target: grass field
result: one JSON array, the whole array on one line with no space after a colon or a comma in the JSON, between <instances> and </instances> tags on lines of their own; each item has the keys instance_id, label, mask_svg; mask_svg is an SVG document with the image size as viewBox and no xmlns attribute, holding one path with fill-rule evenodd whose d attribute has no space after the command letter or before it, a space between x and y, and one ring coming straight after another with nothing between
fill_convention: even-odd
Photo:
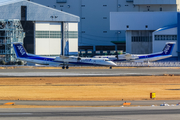
<instances>
[{"instance_id":1,"label":"grass field","mask_svg":"<svg viewBox=\"0 0 180 120\"><path fill-rule=\"evenodd\" d=\"M8 78L0 78L0 100L81 100L95 100L99 101L114 100L150 100L150 92L156 92L156 100L180 100L180 76L142 76L138 77L132 76L134 77L128 76L130 77L30 77Z\"/></svg>"}]
</instances>

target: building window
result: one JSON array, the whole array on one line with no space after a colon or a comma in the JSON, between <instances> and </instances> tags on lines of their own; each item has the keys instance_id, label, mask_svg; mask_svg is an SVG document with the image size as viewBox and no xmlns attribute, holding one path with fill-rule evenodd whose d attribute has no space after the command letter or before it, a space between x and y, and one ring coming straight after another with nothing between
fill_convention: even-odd
<instances>
[{"instance_id":1,"label":"building window","mask_svg":"<svg viewBox=\"0 0 180 120\"><path fill-rule=\"evenodd\" d=\"M128 28L129 28L129 25L125 26Z\"/></svg>"},{"instance_id":2,"label":"building window","mask_svg":"<svg viewBox=\"0 0 180 120\"><path fill-rule=\"evenodd\" d=\"M66 3L68 1L66 0L56 0L57 3Z\"/></svg>"},{"instance_id":3,"label":"building window","mask_svg":"<svg viewBox=\"0 0 180 120\"><path fill-rule=\"evenodd\" d=\"M85 5L81 5L81 7L85 7Z\"/></svg>"},{"instance_id":4,"label":"building window","mask_svg":"<svg viewBox=\"0 0 180 120\"><path fill-rule=\"evenodd\" d=\"M85 33L85 31L81 31L81 33Z\"/></svg>"},{"instance_id":5,"label":"building window","mask_svg":"<svg viewBox=\"0 0 180 120\"><path fill-rule=\"evenodd\" d=\"M150 36L132 36L132 40L130 41L135 42L152 42L152 37Z\"/></svg>"},{"instance_id":6,"label":"building window","mask_svg":"<svg viewBox=\"0 0 180 120\"><path fill-rule=\"evenodd\" d=\"M160 11L162 11L162 8L160 8Z\"/></svg>"},{"instance_id":7,"label":"building window","mask_svg":"<svg viewBox=\"0 0 180 120\"><path fill-rule=\"evenodd\" d=\"M36 38L61 38L62 34L61 36L61 31L36 31ZM68 35L66 36L69 38L78 38L78 31L69 31L64 33Z\"/></svg>"},{"instance_id":8,"label":"building window","mask_svg":"<svg viewBox=\"0 0 180 120\"><path fill-rule=\"evenodd\" d=\"M103 5L103 7L107 7L107 5Z\"/></svg>"},{"instance_id":9,"label":"building window","mask_svg":"<svg viewBox=\"0 0 180 120\"><path fill-rule=\"evenodd\" d=\"M78 38L78 31L68 31L68 38Z\"/></svg>"},{"instance_id":10,"label":"building window","mask_svg":"<svg viewBox=\"0 0 180 120\"><path fill-rule=\"evenodd\" d=\"M80 18L83 19L85 19L85 17Z\"/></svg>"},{"instance_id":11,"label":"building window","mask_svg":"<svg viewBox=\"0 0 180 120\"><path fill-rule=\"evenodd\" d=\"M65 7L62 5L60 5L60 7Z\"/></svg>"},{"instance_id":12,"label":"building window","mask_svg":"<svg viewBox=\"0 0 180 120\"><path fill-rule=\"evenodd\" d=\"M127 6L129 5L124 5Z\"/></svg>"},{"instance_id":13,"label":"building window","mask_svg":"<svg viewBox=\"0 0 180 120\"><path fill-rule=\"evenodd\" d=\"M61 31L36 31L36 36L35 34L36 38L61 38Z\"/></svg>"},{"instance_id":14,"label":"building window","mask_svg":"<svg viewBox=\"0 0 180 120\"><path fill-rule=\"evenodd\" d=\"M50 31L50 38L61 38L61 31Z\"/></svg>"},{"instance_id":15,"label":"building window","mask_svg":"<svg viewBox=\"0 0 180 120\"><path fill-rule=\"evenodd\" d=\"M107 31L103 31L103 33L107 33Z\"/></svg>"},{"instance_id":16,"label":"building window","mask_svg":"<svg viewBox=\"0 0 180 120\"><path fill-rule=\"evenodd\" d=\"M103 17L103 19L107 19L107 17Z\"/></svg>"},{"instance_id":17,"label":"building window","mask_svg":"<svg viewBox=\"0 0 180 120\"><path fill-rule=\"evenodd\" d=\"M36 31L36 38L49 38L49 31Z\"/></svg>"},{"instance_id":18,"label":"building window","mask_svg":"<svg viewBox=\"0 0 180 120\"><path fill-rule=\"evenodd\" d=\"M53 8L56 8L56 5L53 5Z\"/></svg>"},{"instance_id":19,"label":"building window","mask_svg":"<svg viewBox=\"0 0 180 120\"><path fill-rule=\"evenodd\" d=\"M147 28L148 28L148 25L144 26Z\"/></svg>"},{"instance_id":20,"label":"building window","mask_svg":"<svg viewBox=\"0 0 180 120\"><path fill-rule=\"evenodd\" d=\"M163 40L161 41L172 40L177 40L177 35L155 35L155 39L156 41L160 41Z\"/></svg>"}]
</instances>

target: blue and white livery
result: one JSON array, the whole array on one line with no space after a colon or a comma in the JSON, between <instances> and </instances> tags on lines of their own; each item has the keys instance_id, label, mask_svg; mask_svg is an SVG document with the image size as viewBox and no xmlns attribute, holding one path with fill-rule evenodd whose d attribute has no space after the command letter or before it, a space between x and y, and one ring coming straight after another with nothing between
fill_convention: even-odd
<instances>
[{"instance_id":1,"label":"blue and white livery","mask_svg":"<svg viewBox=\"0 0 180 120\"><path fill-rule=\"evenodd\" d=\"M111 60L112 61L118 61L122 62L120 61L124 62L122 61L138 62L150 62L159 60L167 58L172 57L172 53L175 43L176 42L170 42L166 43L166 44L162 52L155 53L149 54L144 54L140 55L130 54L114 55L106 56L94 56L94 58L107 58Z\"/></svg>"},{"instance_id":2,"label":"blue and white livery","mask_svg":"<svg viewBox=\"0 0 180 120\"><path fill-rule=\"evenodd\" d=\"M82 58L74 56L66 57L67 56L62 56L53 58L40 56L31 54L28 54L24 48L22 44L23 43L13 43L13 45L16 55L17 58L16 59L33 63L37 64L48 65L62 65L62 68L65 69L65 68L68 69L69 67L69 65L79 65L83 66L81 65L90 66L109 66L110 68L110 69L114 66L116 66L116 64L108 59L106 58Z\"/></svg>"}]
</instances>

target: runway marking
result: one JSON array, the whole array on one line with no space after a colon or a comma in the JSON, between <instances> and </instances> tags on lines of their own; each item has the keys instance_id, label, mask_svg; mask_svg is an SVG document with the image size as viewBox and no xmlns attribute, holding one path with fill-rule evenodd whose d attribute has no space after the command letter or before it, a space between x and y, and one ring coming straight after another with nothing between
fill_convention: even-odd
<instances>
[{"instance_id":1,"label":"runway marking","mask_svg":"<svg viewBox=\"0 0 180 120\"><path fill-rule=\"evenodd\" d=\"M64 73L54 72L50 74L49 72L40 72L36 73L32 72L27 72L25 73L0 73L0 76L112 76L116 75L114 76L121 75L153 75L155 74L140 73L119 73L107 74L109 73L103 74L97 74L91 73L93 74L89 73L88 74L84 73L81 74L77 73Z\"/></svg>"},{"instance_id":2,"label":"runway marking","mask_svg":"<svg viewBox=\"0 0 180 120\"><path fill-rule=\"evenodd\" d=\"M126 76L135 75L139 75L139 76L143 75L147 76L156 75L160 75L167 74L165 71L165 73L161 72L157 73L158 72L150 73L137 73L139 72L135 73L105 73L107 74L103 73L80 73L82 74L78 73L74 73L62 72L50 72L52 73L46 72L14 72L12 73L0 73L0 76L20 76L18 77L23 76L21 77L30 76L36 76L34 77L43 76L56 76L54 77L63 76L123 76L128 75ZM179 72L175 72L171 73L172 72L168 73L169 74L179 74Z\"/></svg>"},{"instance_id":3,"label":"runway marking","mask_svg":"<svg viewBox=\"0 0 180 120\"><path fill-rule=\"evenodd\" d=\"M0 113L0 117L1 116L14 115L34 115L31 113Z\"/></svg>"}]
</instances>

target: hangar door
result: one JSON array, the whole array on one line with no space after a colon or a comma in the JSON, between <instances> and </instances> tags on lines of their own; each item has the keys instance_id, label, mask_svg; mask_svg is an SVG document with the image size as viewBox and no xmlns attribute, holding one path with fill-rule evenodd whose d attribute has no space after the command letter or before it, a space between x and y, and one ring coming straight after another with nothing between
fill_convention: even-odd
<instances>
[{"instance_id":1,"label":"hangar door","mask_svg":"<svg viewBox=\"0 0 180 120\"><path fill-rule=\"evenodd\" d=\"M38 55L57 56L59 56L61 52L61 23L53 22L36 22L35 25L35 54Z\"/></svg>"},{"instance_id":2,"label":"hangar door","mask_svg":"<svg viewBox=\"0 0 180 120\"><path fill-rule=\"evenodd\" d=\"M131 42L131 53L134 54L147 54L152 53L152 31L147 31L147 30L145 31L132 31Z\"/></svg>"}]
</instances>

